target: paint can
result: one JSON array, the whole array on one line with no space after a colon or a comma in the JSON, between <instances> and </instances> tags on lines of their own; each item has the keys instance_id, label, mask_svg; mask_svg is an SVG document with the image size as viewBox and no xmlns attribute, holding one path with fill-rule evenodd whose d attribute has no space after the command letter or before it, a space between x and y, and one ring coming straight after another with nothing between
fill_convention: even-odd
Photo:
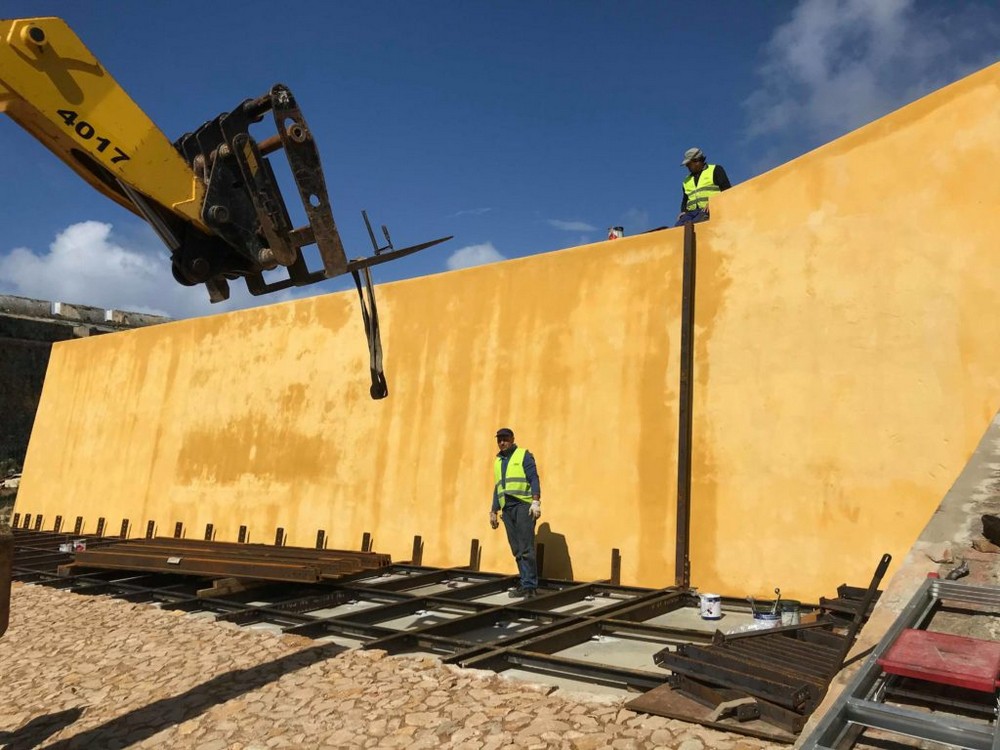
<instances>
[{"instance_id":1,"label":"paint can","mask_svg":"<svg viewBox=\"0 0 1000 750\"><path fill-rule=\"evenodd\" d=\"M761 629L775 627L781 624L781 614L768 612L755 612L753 615L754 623L758 629Z\"/></svg>"},{"instance_id":2,"label":"paint can","mask_svg":"<svg viewBox=\"0 0 1000 750\"><path fill-rule=\"evenodd\" d=\"M59 552L64 553L73 553L73 543L63 543L59 545Z\"/></svg>"},{"instance_id":3,"label":"paint can","mask_svg":"<svg viewBox=\"0 0 1000 750\"><path fill-rule=\"evenodd\" d=\"M781 600L781 626L797 625L800 624L800 602L793 600Z\"/></svg>"},{"instance_id":4,"label":"paint can","mask_svg":"<svg viewBox=\"0 0 1000 750\"><path fill-rule=\"evenodd\" d=\"M624 232L623 227L619 226L609 227L608 234L608 240L613 240L624 237Z\"/></svg>"},{"instance_id":5,"label":"paint can","mask_svg":"<svg viewBox=\"0 0 1000 750\"><path fill-rule=\"evenodd\" d=\"M86 539L77 539L72 542L73 552L81 552L86 550Z\"/></svg>"},{"instance_id":6,"label":"paint can","mask_svg":"<svg viewBox=\"0 0 1000 750\"><path fill-rule=\"evenodd\" d=\"M709 620L714 620L721 619L722 615L721 610L721 596L717 594L706 593L699 595L700 605L700 614L702 619Z\"/></svg>"}]
</instances>

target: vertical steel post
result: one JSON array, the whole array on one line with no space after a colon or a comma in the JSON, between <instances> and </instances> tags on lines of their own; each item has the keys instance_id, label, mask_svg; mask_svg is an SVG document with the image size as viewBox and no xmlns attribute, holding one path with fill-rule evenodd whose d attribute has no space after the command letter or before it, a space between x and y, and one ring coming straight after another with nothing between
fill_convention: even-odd
<instances>
[{"instance_id":1,"label":"vertical steel post","mask_svg":"<svg viewBox=\"0 0 1000 750\"><path fill-rule=\"evenodd\" d=\"M684 226L680 358L678 447L677 470L678 479L677 492L675 562L675 585L686 587L690 585L690 559L689 554L690 532L692 417L694 324L695 310L696 243L693 224L688 224Z\"/></svg>"},{"instance_id":2,"label":"vertical steel post","mask_svg":"<svg viewBox=\"0 0 1000 750\"><path fill-rule=\"evenodd\" d=\"M11 529L6 523L0 523L0 636L7 630L9 619L12 568L14 552L14 541Z\"/></svg>"},{"instance_id":3,"label":"vertical steel post","mask_svg":"<svg viewBox=\"0 0 1000 750\"><path fill-rule=\"evenodd\" d=\"M422 564L423 542L421 536L417 535L414 538L413 544L411 564L418 566Z\"/></svg>"}]
</instances>

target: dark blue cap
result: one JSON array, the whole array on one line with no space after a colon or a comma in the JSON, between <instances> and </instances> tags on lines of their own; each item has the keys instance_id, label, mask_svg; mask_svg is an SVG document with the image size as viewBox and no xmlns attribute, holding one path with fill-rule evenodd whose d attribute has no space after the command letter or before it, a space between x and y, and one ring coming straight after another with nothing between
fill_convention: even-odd
<instances>
[{"instance_id":1,"label":"dark blue cap","mask_svg":"<svg viewBox=\"0 0 1000 750\"><path fill-rule=\"evenodd\" d=\"M514 435L513 431L509 428L500 428L496 433L496 438L508 438L513 439Z\"/></svg>"}]
</instances>

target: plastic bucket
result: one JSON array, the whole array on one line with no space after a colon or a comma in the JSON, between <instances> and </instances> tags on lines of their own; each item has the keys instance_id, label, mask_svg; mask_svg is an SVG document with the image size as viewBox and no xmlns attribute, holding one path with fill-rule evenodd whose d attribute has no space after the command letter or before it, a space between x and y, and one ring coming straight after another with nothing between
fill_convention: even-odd
<instances>
[{"instance_id":1,"label":"plastic bucket","mask_svg":"<svg viewBox=\"0 0 1000 750\"><path fill-rule=\"evenodd\" d=\"M707 593L699 595L700 605L700 614L702 619L709 620L714 620L721 619L722 615L721 610L721 596L717 594Z\"/></svg>"},{"instance_id":2,"label":"plastic bucket","mask_svg":"<svg viewBox=\"0 0 1000 750\"><path fill-rule=\"evenodd\" d=\"M754 623L760 628L766 628L775 627L781 624L781 614L776 613L772 614L769 612L761 612L753 614Z\"/></svg>"},{"instance_id":3,"label":"plastic bucket","mask_svg":"<svg viewBox=\"0 0 1000 750\"><path fill-rule=\"evenodd\" d=\"M781 611L781 626L797 625L800 624L800 602L793 600L782 600L780 605Z\"/></svg>"}]
</instances>

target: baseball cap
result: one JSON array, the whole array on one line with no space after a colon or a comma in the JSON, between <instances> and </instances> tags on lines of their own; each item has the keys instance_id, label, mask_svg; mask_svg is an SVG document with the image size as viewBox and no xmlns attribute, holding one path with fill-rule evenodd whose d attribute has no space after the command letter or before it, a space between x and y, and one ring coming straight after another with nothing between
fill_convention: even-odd
<instances>
[{"instance_id":1,"label":"baseball cap","mask_svg":"<svg viewBox=\"0 0 1000 750\"><path fill-rule=\"evenodd\" d=\"M514 435L513 431L509 428L500 428L496 433L496 438L506 438L513 439Z\"/></svg>"},{"instance_id":2,"label":"baseball cap","mask_svg":"<svg viewBox=\"0 0 1000 750\"><path fill-rule=\"evenodd\" d=\"M701 148L693 147L684 152L684 159L681 164L681 166L687 166L690 161L705 158Z\"/></svg>"}]
</instances>

